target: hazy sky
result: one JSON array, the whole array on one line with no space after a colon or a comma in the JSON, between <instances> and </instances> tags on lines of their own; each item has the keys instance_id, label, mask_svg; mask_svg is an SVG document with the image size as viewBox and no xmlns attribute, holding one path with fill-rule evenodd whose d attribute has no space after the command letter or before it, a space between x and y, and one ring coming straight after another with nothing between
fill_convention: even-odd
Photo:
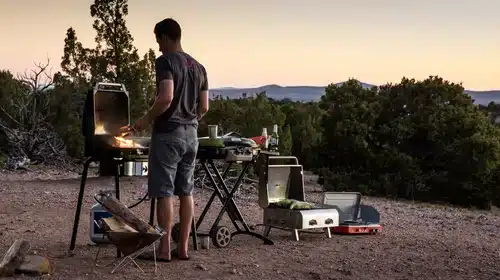
<instances>
[{"instance_id":1,"label":"hazy sky","mask_svg":"<svg viewBox=\"0 0 500 280\"><path fill-rule=\"evenodd\" d=\"M343 0L251 0L129 0L128 26L135 40L135 46L143 53L149 48L157 49L153 31L154 23L167 17L176 18L183 28L183 47L207 67L211 87L234 86L258 86L271 83L283 85L325 85L352 77L370 83L397 82L404 76L421 79L431 75L438 75L455 82L461 82L468 89L500 89L500 0ZM53 60L54 71L58 70L67 28L73 26L84 45L94 47L94 33L89 7L93 0L0 0L0 68L7 68L15 72L23 71L33 65L33 61L42 61L48 56Z\"/></svg>"}]
</instances>

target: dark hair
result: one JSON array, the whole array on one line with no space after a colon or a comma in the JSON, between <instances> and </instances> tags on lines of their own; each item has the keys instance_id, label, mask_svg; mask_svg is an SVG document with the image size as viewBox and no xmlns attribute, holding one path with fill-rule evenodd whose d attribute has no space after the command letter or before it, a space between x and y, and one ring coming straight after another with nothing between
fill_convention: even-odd
<instances>
[{"instance_id":1,"label":"dark hair","mask_svg":"<svg viewBox=\"0 0 500 280\"><path fill-rule=\"evenodd\" d=\"M164 35L173 41L178 42L181 38L181 28L177 21L171 18L168 18L161 21L156 24L154 30L155 36L159 38L162 35Z\"/></svg>"}]
</instances>

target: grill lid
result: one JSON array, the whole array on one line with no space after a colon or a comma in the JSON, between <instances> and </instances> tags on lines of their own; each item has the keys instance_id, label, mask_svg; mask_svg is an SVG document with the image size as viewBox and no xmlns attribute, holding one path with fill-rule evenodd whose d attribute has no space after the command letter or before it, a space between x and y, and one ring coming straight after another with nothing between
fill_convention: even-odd
<instances>
[{"instance_id":1,"label":"grill lid","mask_svg":"<svg viewBox=\"0 0 500 280\"><path fill-rule=\"evenodd\" d=\"M303 174L302 176L303 170L302 165L293 164L291 165L267 165L267 172L263 172L265 165L260 167L261 169L259 183L259 204L262 208L266 208L271 204L279 202L283 200L290 199L301 201L305 201Z\"/></svg>"},{"instance_id":2,"label":"grill lid","mask_svg":"<svg viewBox=\"0 0 500 280\"><path fill-rule=\"evenodd\" d=\"M130 125L130 105L129 94L123 84L111 83L97 83L94 88L93 96L94 124L94 135L118 135L120 127Z\"/></svg>"}]
</instances>

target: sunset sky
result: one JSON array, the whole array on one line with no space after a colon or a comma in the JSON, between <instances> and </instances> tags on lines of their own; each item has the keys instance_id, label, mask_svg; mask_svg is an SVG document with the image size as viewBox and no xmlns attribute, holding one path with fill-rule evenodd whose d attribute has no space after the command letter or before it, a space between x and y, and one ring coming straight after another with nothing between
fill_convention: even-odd
<instances>
[{"instance_id":1,"label":"sunset sky","mask_svg":"<svg viewBox=\"0 0 500 280\"><path fill-rule=\"evenodd\" d=\"M479 90L500 89L500 0L354 0L350 1L330 0L251 0L130 0L127 24L135 40L134 45L143 53L149 48L157 49L153 31L154 24L166 17L176 18L183 28L183 47L207 67L211 88L230 86L245 87L269 84L290 85L325 85L353 77L365 82L375 84L398 81L404 76L422 79L430 75L438 75L455 82L462 82L466 88ZM34 61L44 61L47 56L51 58L54 71L58 71L66 30L72 26L85 46L94 47L94 32L89 7L93 0L0 0L0 68L21 72L32 66Z\"/></svg>"}]
</instances>

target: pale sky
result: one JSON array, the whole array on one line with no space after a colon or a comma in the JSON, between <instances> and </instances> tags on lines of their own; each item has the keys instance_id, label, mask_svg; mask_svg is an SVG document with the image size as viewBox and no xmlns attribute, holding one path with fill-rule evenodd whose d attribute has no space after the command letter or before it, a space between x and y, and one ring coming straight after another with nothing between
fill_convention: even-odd
<instances>
[{"instance_id":1,"label":"pale sky","mask_svg":"<svg viewBox=\"0 0 500 280\"><path fill-rule=\"evenodd\" d=\"M439 75L454 82L462 82L466 88L479 90L500 89L500 0L333 0L162 0L130 0L127 24L134 38L134 44L142 54L149 48L157 49L153 31L155 23L167 17L172 17L179 21L183 30L183 46L185 51L191 54L207 67L211 88L229 86L259 86L267 84L324 86L332 82L340 82L352 77L367 83L377 84L399 81L403 76L423 79L430 75ZM51 58L54 72L58 70L66 31L70 26L75 29L80 40L88 47L95 47L89 7L93 0L0 0L0 68L21 72L32 66L34 61L44 61L47 56Z\"/></svg>"}]
</instances>

